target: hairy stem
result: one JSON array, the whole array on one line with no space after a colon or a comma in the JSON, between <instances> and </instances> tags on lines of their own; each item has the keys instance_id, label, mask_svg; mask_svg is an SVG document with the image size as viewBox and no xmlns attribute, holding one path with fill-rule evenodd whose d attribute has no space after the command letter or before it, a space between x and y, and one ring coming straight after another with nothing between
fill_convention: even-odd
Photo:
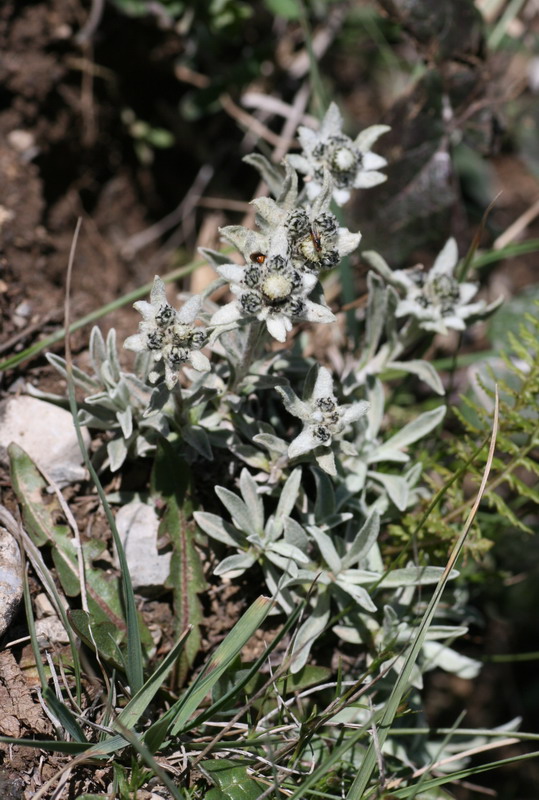
<instances>
[{"instance_id":1,"label":"hairy stem","mask_svg":"<svg viewBox=\"0 0 539 800\"><path fill-rule=\"evenodd\" d=\"M230 392L235 392L240 383L247 374L251 365L257 356L265 339L265 333L266 329L263 323L259 321L252 321L248 326L244 349L240 362L236 368L229 388Z\"/></svg>"}]
</instances>

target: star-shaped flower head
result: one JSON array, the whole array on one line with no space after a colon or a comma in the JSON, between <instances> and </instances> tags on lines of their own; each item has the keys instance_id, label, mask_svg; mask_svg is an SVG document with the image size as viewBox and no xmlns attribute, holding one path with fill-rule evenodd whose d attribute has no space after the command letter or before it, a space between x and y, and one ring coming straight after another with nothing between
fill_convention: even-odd
<instances>
[{"instance_id":1,"label":"star-shaped flower head","mask_svg":"<svg viewBox=\"0 0 539 800\"><path fill-rule=\"evenodd\" d=\"M370 188L385 181L387 177L378 170L387 165L387 161L382 157L372 152L371 147L382 134L391 129L385 125L375 125L364 130L353 140L342 132L343 119L336 104L332 102L317 132L302 126L298 130L298 136L303 150L302 154L294 154L288 157L292 166L307 177L306 188L309 199L314 199L322 189L324 169L330 172L333 182L333 198L338 205L343 205L349 200L352 188Z\"/></svg>"},{"instance_id":2,"label":"star-shaped flower head","mask_svg":"<svg viewBox=\"0 0 539 800\"><path fill-rule=\"evenodd\" d=\"M409 270L390 271L388 277L393 284L406 294L398 304L395 312L397 317L414 316L422 329L447 335L449 329L462 330L466 329L466 320L472 317L480 318L492 313L499 304L500 300L488 306L484 301L470 302L478 290L478 285L470 282L459 282L454 275L455 268L458 262L458 251L455 239L450 238L436 259L430 271L425 273L420 267Z\"/></svg>"},{"instance_id":3,"label":"star-shaped flower head","mask_svg":"<svg viewBox=\"0 0 539 800\"><path fill-rule=\"evenodd\" d=\"M361 233L353 233L344 227L339 227L337 218L329 210L332 195L333 185L330 173L325 169L321 190L309 207L300 207L297 203L297 174L286 162L288 191L284 192L276 201L267 197L255 199L253 203L257 210L256 221L262 232L267 233L276 227L284 226L287 230L291 257L294 267L300 271L312 272L317 275L321 271L333 268L346 256L357 248L361 239Z\"/></svg>"},{"instance_id":4,"label":"star-shaped flower head","mask_svg":"<svg viewBox=\"0 0 539 800\"><path fill-rule=\"evenodd\" d=\"M154 362L163 362L165 373L165 382L168 388L172 389L178 378L178 372L182 365L188 362L198 371L210 371L210 361L200 350L206 344L207 336L204 330L194 324L201 305L201 297L192 296L178 311L167 302L165 283L156 275L151 291L150 302L138 301L133 306L142 314L143 319L139 324L139 333L128 337L124 343L125 348L137 352L150 351ZM158 379L160 373L153 371L149 376L152 383Z\"/></svg>"},{"instance_id":5,"label":"star-shaped flower head","mask_svg":"<svg viewBox=\"0 0 539 800\"><path fill-rule=\"evenodd\" d=\"M250 254L250 263L245 266L230 264L217 267L217 271L230 283L231 292L235 295L235 299L218 310L211 319L211 325L229 324L241 319L250 320L257 319L264 322L270 334L280 342L284 342L295 322L306 321L327 323L335 320L333 313L325 306L307 299L318 281L313 273L301 272L295 268L290 257L287 230L282 227L276 229L268 240L267 252L257 251Z\"/></svg>"},{"instance_id":6,"label":"star-shaped flower head","mask_svg":"<svg viewBox=\"0 0 539 800\"><path fill-rule=\"evenodd\" d=\"M338 439L348 425L356 421L366 414L369 408L369 402L362 401L343 406L339 405L333 393L333 379L330 372L324 367L319 367L315 383L309 397L301 401L289 387L276 387L282 398L287 411L302 420L304 426L302 432L293 440L288 449L289 459L297 458L309 452L313 452L320 467L330 474L336 474L335 460L332 448L344 445Z\"/></svg>"}]
</instances>

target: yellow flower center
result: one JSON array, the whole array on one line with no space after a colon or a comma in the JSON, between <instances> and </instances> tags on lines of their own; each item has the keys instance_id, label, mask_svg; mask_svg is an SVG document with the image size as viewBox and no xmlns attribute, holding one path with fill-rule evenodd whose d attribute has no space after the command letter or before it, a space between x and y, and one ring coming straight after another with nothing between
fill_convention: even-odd
<instances>
[{"instance_id":1,"label":"yellow flower center","mask_svg":"<svg viewBox=\"0 0 539 800\"><path fill-rule=\"evenodd\" d=\"M265 298L270 302L274 303L284 300L290 295L292 288L292 283L289 278L282 274L269 274L263 282L261 288Z\"/></svg>"}]
</instances>

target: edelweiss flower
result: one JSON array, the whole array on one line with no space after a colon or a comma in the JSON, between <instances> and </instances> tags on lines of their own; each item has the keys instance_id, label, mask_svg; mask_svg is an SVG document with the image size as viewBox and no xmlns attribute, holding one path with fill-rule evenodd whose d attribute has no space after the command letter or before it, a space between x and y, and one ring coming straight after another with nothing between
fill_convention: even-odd
<instances>
[{"instance_id":1,"label":"edelweiss flower","mask_svg":"<svg viewBox=\"0 0 539 800\"><path fill-rule=\"evenodd\" d=\"M172 389L178 378L178 371L183 364L190 362L194 368L200 371L208 371L210 367L209 359L199 350L205 345L207 338L206 333L194 323L200 309L201 301L199 296L191 297L178 312L167 302L165 285L160 278L156 276L151 290L150 303L138 300L133 307L143 315L143 321L139 323L139 333L128 337L123 346L136 352L149 351L155 362L163 361L165 372L165 381L168 388ZM149 377L154 383L158 377L158 372L152 372Z\"/></svg>"},{"instance_id":2,"label":"edelweiss flower","mask_svg":"<svg viewBox=\"0 0 539 800\"><path fill-rule=\"evenodd\" d=\"M293 167L308 177L306 184L307 193L310 199L314 199L321 191L325 170L329 171L334 183L333 196L337 205L342 205L349 200L352 188L369 188L385 181L387 177L377 170L387 165L387 161L382 157L372 152L370 148L382 134L391 129L385 125L375 125L364 130L353 140L342 133L342 117L335 103L331 103L318 132L302 126L297 132L304 153L289 155L288 160Z\"/></svg>"},{"instance_id":3,"label":"edelweiss flower","mask_svg":"<svg viewBox=\"0 0 539 800\"><path fill-rule=\"evenodd\" d=\"M361 233L353 234L348 229L338 226L337 218L330 212L319 207L316 201L311 209L297 208L288 214L285 223L289 238L292 262L296 268L309 271L317 274L321 271L333 268L340 262L342 258L355 250L358 246L361 239Z\"/></svg>"},{"instance_id":4,"label":"edelweiss flower","mask_svg":"<svg viewBox=\"0 0 539 800\"><path fill-rule=\"evenodd\" d=\"M348 425L356 421L368 412L369 402L362 401L346 406L339 406L333 392L333 379L329 370L320 366L310 399L301 401L289 387L276 387L282 398L286 408L292 414L300 418L304 424L302 432L293 440L288 449L289 458L296 458L310 451L317 451L323 458L318 464L331 474L335 474L335 464L333 454L329 449L334 442L334 438L339 436Z\"/></svg>"},{"instance_id":5,"label":"edelweiss flower","mask_svg":"<svg viewBox=\"0 0 539 800\"><path fill-rule=\"evenodd\" d=\"M307 272L301 273L291 262L286 228L279 228L270 239L266 253L257 250L250 255L251 263L244 267L234 264L229 264L217 267L218 273L231 283L230 289L237 298L220 309L211 318L211 325L227 324L242 319L254 318L264 322L270 334L280 342L284 342L294 323L302 320L327 323L335 320L333 313L328 308L307 299L317 282L316 275Z\"/></svg>"},{"instance_id":6,"label":"edelweiss flower","mask_svg":"<svg viewBox=\"0 0 539 800\"><path fill-rule=\"evenodd\" d=\"M399 270L391 272L391 282L400 289L404 289L406 295L397 305L396 316L401 317L411 315L417 319L424 330L447 334L448 329L463 330L467 327L465 321L472 316L489 314L496 308L500 300L488 306L484 301L469 303L478 291L478 286L470 282L459 283L454 276L454 271L458 261L458 253L456 241L450 238L436 259L430 271L425 273L420 267L407 271Z\"/></svg>"},{"instance_id":7,"label":"edelweiss flower","mask_svg":"<svg viewBox=\"0 0 539 800\"><path fill-rule=\"evenodd\" d=\"M333 185L330 173L325 169L321 190L310 207L304 208L298 206L297 173L286 163L286 179L284 190L277 201L267 197L255 199L252 204L257 208L256 222L263 234L255 234L259 239L253 238L252 232L233 226L222 229L223 235L245 255L246 248L251 252L256 242L261 243L259 248L264 252L263 237L271 236L276 229L284 226L287 231L291 258L295 269L316 273L335 267L342 259L357 248L361 239L361 233L351 233L346 227L339 227L337 218L329 210L332 195Z\"/></svg>"}]
</instances>

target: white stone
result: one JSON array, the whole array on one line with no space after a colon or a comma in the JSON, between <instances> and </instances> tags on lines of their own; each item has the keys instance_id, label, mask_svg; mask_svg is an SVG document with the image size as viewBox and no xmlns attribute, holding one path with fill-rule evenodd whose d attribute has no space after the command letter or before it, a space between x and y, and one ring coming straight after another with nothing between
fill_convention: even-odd
<instances>
[{"instance_id":1,"label":"white stone","mask_svg":"<svg viewBox=\"0 0 539 800\"><path fill-rule=\"evenodd\" d=\"M36 614L37 619L41 619L45 617L54 616L55 614L55 610L48 596L44 593L39 593L35 598L34 603Z\"/></svg>"},{"instance_id":2,"label":"white stone","mask_svg":"<svg viewBox=\"0 0 539 800\"><path fill-rule=\"evenodd\" d=\"M0 462L7 465L9 461L7 450L10 443L14 442L24 449L36 464L41 468L60 486L85 479L87 475L85 468L81 466L83 461L76 436L76 432L72 417L69 412L50 403L34 398L22 395L8 398L0 403ZM82 428L83 436L87 448L90 442L90 438L87 428Z\"/></svg>"},{"instance_id":3,"label":"white stone","mask_svg":"<svg viewBox=\"0 0 539 800\"><path fill-rule=\"evenodd\" d=\"M67 644L69 641L69 637L62 622L58 616L49 616L36 620L35 625L36 635L40 648L46 648L56 644Z\"/></svg>"},{"instance_id":4,"label":"white stone","mask_svg":"<svg viewBox=\"0 0 539 800\"><path fill-rule=\"evenodd\" d=\"M16 613L23 594L22 563L18 544L10 532L0 525L0 637L5 632Z\"/></svg>"},{"instance_id":5,"label":"white stone","mask_svg":"<svg viewBox=\"0 0 539 800\"><path fill-rule=\"evenodd\" d=\"M120 508L116 516L116 524L125 552L131 578L134 590L147 595L154 595L162 592L164 584L170 572L171 553L159 554L157 550L157 541L159 520L152 506L144 503L134 501Z\"/></svg>"},{"instance_id":6,"label":"white stone","mask_svg":"<svg viewBox=\"0 0 539 800\"><path fill-rule=\"evenodd\" d=\"M12 147L20 152L23 152L35 146L35 137L31 132L20 129L16 129L8 133L7 140Z\"/></svg>"}]
</instances>

